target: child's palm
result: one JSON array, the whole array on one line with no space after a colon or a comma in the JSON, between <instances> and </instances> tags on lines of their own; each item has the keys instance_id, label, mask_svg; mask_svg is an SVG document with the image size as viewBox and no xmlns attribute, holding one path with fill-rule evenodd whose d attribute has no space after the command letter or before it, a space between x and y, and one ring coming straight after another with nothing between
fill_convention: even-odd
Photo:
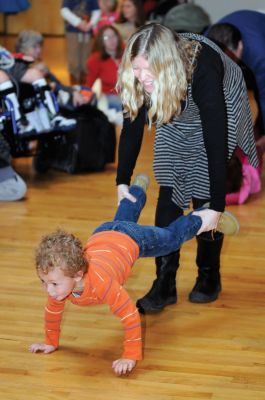
<instances>
[{"instance_id":1,"label":"child's palm","mask_svg":"<svg viewBox=\"0 0 265 400\"><path fill-rule=\"evenodd\" d=\"M53 352L56 350L56 347L51 345L49 345L42 343L34 343L36 344L32 344L29 348L29 351L33 353L42 352L46 354Z\"/></svg>"},{"instance_id":2,"label":"child's palm","mask_svg":"<svg viewBox=\"0 0 265 400\"><path fill-rule=\"evenodd\" d=\"M114 361L112 365L112 367L114 371L117 375L120 375L125 374L132 371L136 364L136 361L131 359L119 359L115 361Z\"/></svg>"}]
</instances>

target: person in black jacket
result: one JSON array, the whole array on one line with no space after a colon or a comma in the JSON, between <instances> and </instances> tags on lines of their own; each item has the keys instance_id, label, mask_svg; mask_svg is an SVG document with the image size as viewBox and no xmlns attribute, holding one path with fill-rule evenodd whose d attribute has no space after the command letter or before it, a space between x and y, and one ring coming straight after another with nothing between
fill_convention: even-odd
<instances>
[{"instance_id":1,"label":"person in black jacket","mask_svg":"<svg viewBox=\"0 0 265 400\"><path fill-rule=\"evenodd\" d=\"M256 165L257 161L251 117L245 83L240 68L221 51L219 47L205 37L194 34L177 34L159 23L150 23L139 29L130 39L125 50L121 64L118 85L124 109L125 117L120 139L117 179L119 201L124 198L134 201L127 189L140 151L145 123L149 125L156 124L156 132L154 154L154 168L155 176L160 186L155 221L155 225L163 227L182 214L192 201L194 208L198 208L207 202L211 203L208 213L208 232L197 236L198 247L196 261L198 268L198 278L189 296L190 302L203 303L215 301L221 290L220 265L220 257L223 241L223 234L215 230L221 213L225 206L226 165L237 144L249 155L250 163ZM179 251L166 256L156 258L157 278L148 294L138 301L137 306L144 312L156 312L177 301L175 278L179 263Z\"/></svg>"}]
</instances>

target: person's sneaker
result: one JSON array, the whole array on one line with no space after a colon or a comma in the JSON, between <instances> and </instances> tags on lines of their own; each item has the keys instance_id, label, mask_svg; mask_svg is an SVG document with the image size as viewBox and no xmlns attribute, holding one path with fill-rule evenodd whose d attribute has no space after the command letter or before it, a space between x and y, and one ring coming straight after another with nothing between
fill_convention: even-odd
<instances>
[{"instance_id":1,"label":"person's sneaker","mask_svg":"<svg viewBox=\"0 0 265 400\"><path fill-rule=\"evenodd\" d=\"M139 186L146 192L147 189L149 185L150 181L149 177L147 175L143 174L140 174L136 176L132 184L133 185Z\"/></svg>"},{"instance_id":2,"label":"person's sneaker","mask_svg":"<svg viewBox=\"0 0 265 400\"><path fill-rule=\"evenodd\" d=\"M53 129L58 130L65 131L73 129L76 125L77 121L74 119L70 118L66 118L60 115L58 115L54 117L53 118L51 121L51 125Z\"/></svg>"},{"instance_id":3,"label":"person's sneaker","mask_svg":"<svg viewBox=\"0 0 265 400\"><path fill-rule=\"evenodd\" d=\"M222 213L217 225L216 230L221 232L227 235L235 235L239 232L240 228L240 224L237 218L231 213L227 211L225 211Z\"/></svg>"}]
</instances>

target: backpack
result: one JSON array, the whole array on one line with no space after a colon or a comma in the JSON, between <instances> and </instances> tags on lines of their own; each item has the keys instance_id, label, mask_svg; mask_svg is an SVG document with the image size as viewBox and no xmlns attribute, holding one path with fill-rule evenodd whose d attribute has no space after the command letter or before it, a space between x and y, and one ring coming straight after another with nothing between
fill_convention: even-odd
<instances>
[{"instance_id":1,"label":"backpack","mask_svg":"<svg viewBox=\"0 0 265 400\"><path fill-rule=\"evenodd\" d=\"M102 171L107 163L111 163L115 161L116 142L116 135L115 126L109 122L105 114L96 108L90 105L79 106L76 110L61 110L62 115L69 118L74 118L78 121L76 127L63 135L59 135L39 142L38 154L33 161L34 168L39 172L44 172L51 168L58 169L72 174L82 172L87 172Z\"/></svg>"}]
</instances>

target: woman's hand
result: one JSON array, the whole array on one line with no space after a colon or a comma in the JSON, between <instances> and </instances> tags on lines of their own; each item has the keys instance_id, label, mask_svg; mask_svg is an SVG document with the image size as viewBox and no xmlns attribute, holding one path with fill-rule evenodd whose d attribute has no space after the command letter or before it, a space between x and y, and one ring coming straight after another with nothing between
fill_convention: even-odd
<instances>
[{"instance_id":1,"label":"woman's hand","mask_svg":"<svg viewBox=\"0 0 265 400\"><path fill-rule=\"evenodd\" d=\"M92 24L88 21L82 20L77 27L79 30L85 33L89 32L92 28Z\"/></svg>"},{"instance_id":2,"label":"woman's hand","mask_svg":"<svg viewBox=\"0 0 265 400\"><path fill-rule=\"evenodd\" d=\"M199 216L202 220L202 225L200 229L197 233L197 235L201 234L203 232L214 230L216 229L219 219L221 215L221 212L219 212L209 209L204 209L202 210L193 212L192 214L195 215Z\"/></svg>"},{"instance_id":3,"label":"woman's hand","mask_svg":"<svg viewBox=\"0 0 265 400\"><path fill-rule=\"evenodd\" d=\"M124 184L121 184L117 186L118 194L118 206L120 203L122 199L123 201L124 197L133 202L135 202L137 201L136 198L129 193L129 186Z\"/></svg>"},{"instance_id":4,"label":"woman's hand","mask_svg":"<svg viewBox=\"0 0 265 400\"><path fill-rule=\"evenodd\" d=\"M29 348L29 351L33 353L42 352L46 354L53 352L57 349L57 347L50 345L49 345L42 343L34 343L36 344L32 344Z\"/></svg>"},{"instance_id":5,"label":"woman's hand","mask_svg":"<svg viewBox=\"0 0 265 400\"><path fill-rule=\"evenodd\" d=\"M23 61L30 62L30 63L35 61L33 57L28 55L23 55L22 58Z\"/></svg>"},{"instance_id":6,"label":"woman's hand","mask_svg":"<svg viewBox=\"0 0 265 400\"><path fill-rule=\"evenodd\" d=\"M77 28L81 31L85 33L88 32L88 25L87 21L83 20L77 25Z\"/></svg>"},{"instance_id":7,"label":"woman's hand","mask_svg":"<svg viewBox=\"0 0 265 400\"><path fill-rule=\"evenodd\" d=\"M115 361L114 361L112 365L112 367L114 371L117 375L120 375L125 374L132 371L136 364L136 361L131 359L119 359Z\"/></svg>"}]
</instances>

